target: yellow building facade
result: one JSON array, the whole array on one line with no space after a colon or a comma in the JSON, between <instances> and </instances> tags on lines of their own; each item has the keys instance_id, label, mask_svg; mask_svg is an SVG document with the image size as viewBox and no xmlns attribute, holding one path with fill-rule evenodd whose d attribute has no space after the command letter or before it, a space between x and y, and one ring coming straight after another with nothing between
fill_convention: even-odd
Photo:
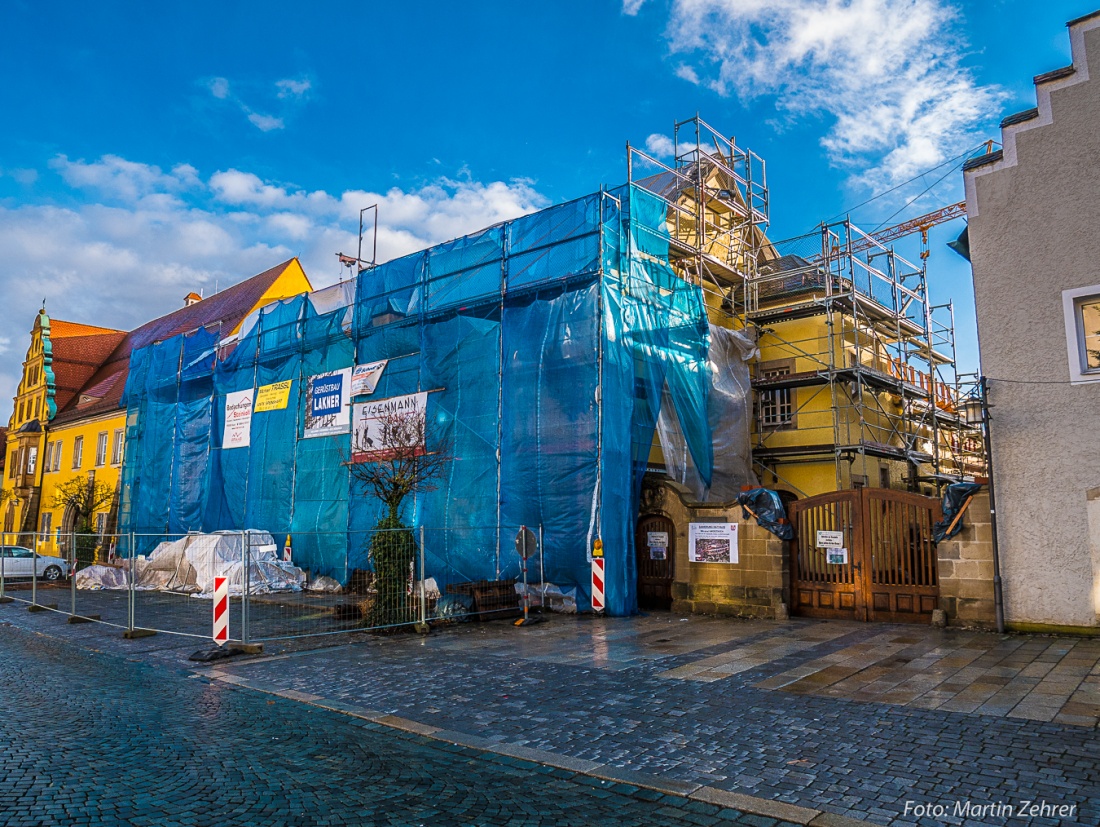
<instances>
[{"instance_id":1,"label":"yellow building facade","mask_svg":"<svg viewBox=\"0 0 1100 827\"><path fill-rule=\"evenodd\" d=\"M42 553L67 553L70 533L81 530L75 511L57 500L58 489L73 479L91 480L113 491L90 515L87 528L98 536L102 554L108 551L117 520L121 471L125 456L126 409L120 406L132 350L202 327L220 330L223 338L236 334L248 316L266 305L314 289L296 257L205 299L192 292L181 309L156 319L129 333L50 320L42 311L36 320L8 433L5 489L13 492L5 496L4 527L9 539L28 546L33 542ZM63 333L60 358L50 353L58 348L58 330ZM63 390L59 395L56 386L60 374ZM82 337L79 348L73 345L76 336Z\"/></svg>"}]
</instances>

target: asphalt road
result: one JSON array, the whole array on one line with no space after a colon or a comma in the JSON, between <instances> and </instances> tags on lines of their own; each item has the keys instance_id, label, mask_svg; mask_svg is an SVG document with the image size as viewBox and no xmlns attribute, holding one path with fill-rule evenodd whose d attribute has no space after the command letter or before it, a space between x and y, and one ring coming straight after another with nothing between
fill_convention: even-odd
<instances>
[{"instance_id":1,"label":"asphalt road","mask_svg":"<svg viewBox=\"0 0 1100 827\"><path fill-rule=\"evenodd\" d=\"M293 701L224 685L186 671L136 662L114 654L94 652L0 623L0 825L344 825L680 825L739 824L772 827L774 821L621 784L614 784L516 759L443 744Z\"/></svg>"}]
</instances>

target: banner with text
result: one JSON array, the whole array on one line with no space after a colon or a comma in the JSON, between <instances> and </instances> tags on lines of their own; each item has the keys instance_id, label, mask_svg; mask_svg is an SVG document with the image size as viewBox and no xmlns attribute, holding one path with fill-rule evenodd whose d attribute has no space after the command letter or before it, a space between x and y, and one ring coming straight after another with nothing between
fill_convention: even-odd
<instances>
[{"instance_id":1,"label":"banner with text","mask_svg":"<svg viewBox=\"0 0 1100 827\"><path fill-rule=\"evenodd\" d=\"M347 433L350 428L350 389L352 368L348 367L341 370L309 377L306 393L306 409L304 437L308 438Z\"/></svg>"},{"instance_id":2,"label":"banner with text","mask_svg":"<svg viewBox=\"0 0 1100 827\"><path fill-rule=\"evenodd\" d=\"M389 360L382 360L368 364L356 366L353 371L351 396L368 395L373 394Z\"/></svg>"},{"instance_id":3,"label":"banner with text","mask_svg":"<svg viewBox=\"0 0 1100 827\"><path fill-rule=\"evenodd\" d=\"M427 392L413 394L354 404L353 462L366 462L382 460L400 456L411 458L425 453L425 421Z\"/></svg>"},{"instance_id":4,"label":"banner with text","mask_svg":"<svg viewBox=\"0 0 1100 827\"><path fill-rule=\"evenodd\" d=\"M224 425L222 445L223 449L246 447L250 446L250 431L253 408L254 389L241 390L226 394Z\"/></svg>"},{"instance_id":5,"label":"banner with text","mask_svg":"<svg viewBox=\"0 0 1100 827\"><path fill-rule=\"evenodd\" d=\"M290 391L292 386L292 379L262 386L257 390L254 408L254 413L286 409L288 404Z\"/></svg>"}]
</instances>

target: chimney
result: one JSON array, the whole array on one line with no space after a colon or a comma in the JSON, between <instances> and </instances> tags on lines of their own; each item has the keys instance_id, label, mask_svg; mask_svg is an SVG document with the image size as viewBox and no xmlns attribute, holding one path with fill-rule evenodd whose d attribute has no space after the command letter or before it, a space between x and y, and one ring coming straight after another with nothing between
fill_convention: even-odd
<instances>
[{"instance_id":1,"label":"chimney","mask_svg":"<svg viewBox=\"0 0 1100 827\"><path fill-rule=\"evenodd\" d=\"M184 306L187 307L199 302L203 299L199 294L192 291L184 298Z\"/></svg>"}]
</instances>

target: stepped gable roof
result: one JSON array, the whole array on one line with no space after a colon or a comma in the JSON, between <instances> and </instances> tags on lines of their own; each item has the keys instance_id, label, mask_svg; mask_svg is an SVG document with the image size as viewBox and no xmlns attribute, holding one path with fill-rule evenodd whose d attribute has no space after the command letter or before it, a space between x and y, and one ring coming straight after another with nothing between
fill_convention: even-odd
<instances>
[{"instance_id":1,"label":"stepped gable roof","mask_svg":"<svg viewBox=\"0 0 1100 827\"><path fill-rule=\"evenodd\" d=\"M126 332L49 318L49 336L52 358L50 367L54 376L54 401L59 410L69 403L77 393L125 338Z\"/></svg>"},{"instance_id":2,"label":"stepped gable roof","mask_svg":"<svg viewBox=\"0 0 1100 827\"><path fill-rule=\"evenodd\" d=\"M134 350L203 327L212 328L220 324L224 336L236 329L293 261L289 260L211 296L153 320L124 335L114 348L101 362L96 370L80 385L79 392L72 395L64 406L59 402L59 412L52 423L60 424L77 420L95 414L117 411L128 375L130 356Z\"/></svg>"}]
</instances>

